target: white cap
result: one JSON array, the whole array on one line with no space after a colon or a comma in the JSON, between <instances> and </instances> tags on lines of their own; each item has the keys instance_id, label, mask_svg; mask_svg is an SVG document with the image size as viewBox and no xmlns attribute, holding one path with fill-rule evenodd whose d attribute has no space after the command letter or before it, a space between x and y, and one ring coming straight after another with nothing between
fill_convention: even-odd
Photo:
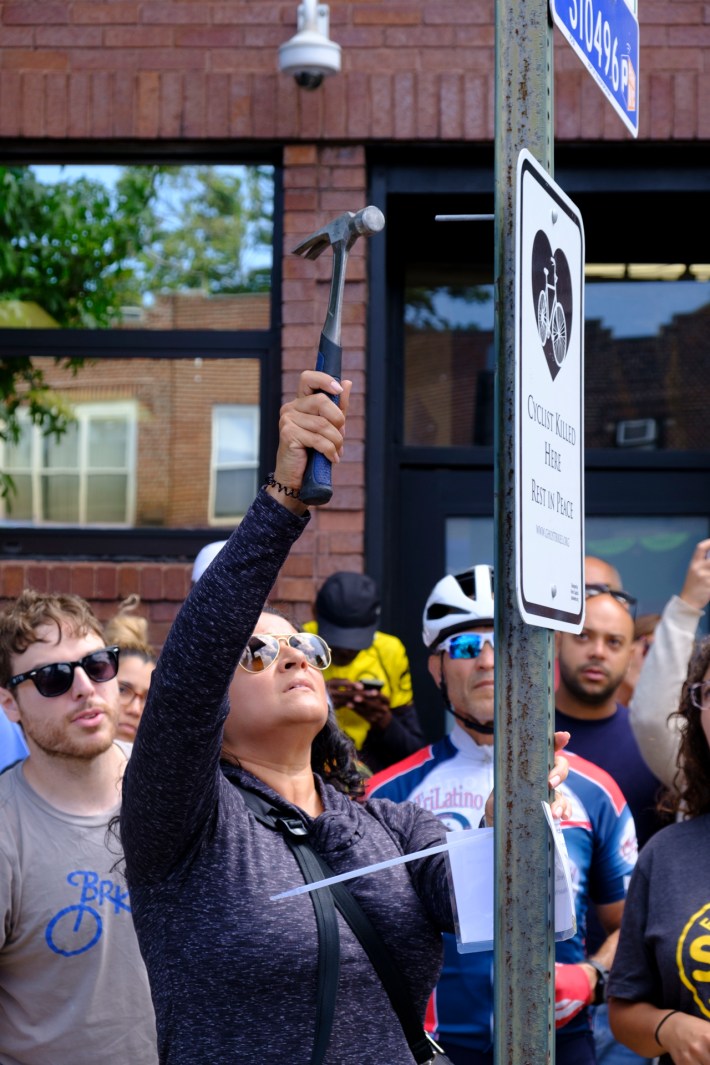
<instances>
[{"instance_id":1,"label":"white cap","mask_svg":"<svg viewBox=\"0 0 710 1065\"><path fill-rule=\"evenodd\" d=\"M192 572L192 583L197 582L227 541L223 540L205 545L200 551L195 559Z\"/></svg>"}]
</instances>

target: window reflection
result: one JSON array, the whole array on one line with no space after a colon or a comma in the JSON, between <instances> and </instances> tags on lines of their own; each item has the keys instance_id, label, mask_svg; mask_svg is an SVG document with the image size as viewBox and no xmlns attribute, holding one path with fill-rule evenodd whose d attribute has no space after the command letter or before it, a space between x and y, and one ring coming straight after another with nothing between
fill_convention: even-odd
<instances>
[{"instance_id":1,"label":"window reflection","mask_svg":"<svg viewBox=\"0 0 710 1065\"><path fill-rule=\"evenodd\" d=\"M235 404L231 406L218 406L213 409L213 488L214 500L212 517L216 520L232 521L246 512L257 491L259 426L259 409L257 405Z\"/></svg>"},{"instance_id":2,"label":"window reflection","mask_svg":"<svg viewBox=\"0 0 710 1065\"><path fill-rule=\"evenodd\" d=\"M405 333L404 346L405 392L404 441L406 445L430 447L484 445L493 444L493 297L491 285L468 285L408 285L405 294Z\"/></svg>"},{"instance_id":3,"label":"window reflection","mask_svg":"<svg viewBox=\"0 0 710 1065\"><path fill-rule=\"evenodd\" d=\"M128 524L133 520L134 504L136 404L121 400L83 403L81 394L76 392L76 402L70 404L72 421L60 436L44 435L23 409L20 416L20 439L16 445L6 444L2 458L2 470L11 477L14 486L3 506L7 520L25 524L94 524L99 523Z\"/></svg>"},{"instance_id":4,"label":"window reflection","mask_svg":"<svg viewBox=\"0 0 710 1065\"><path fill-rule=\"evenodd\" d=\"M123 166L79 164L59 166L0 167L5 206L0 231L4 252L0 268L0 328L30 328L254 329L268 329L272 262L274 178L273 167L199 164L180 166L156 165Z\"/></svg>"},{"instance_id":5,"label":"window reflection","mask_svg":"<svg viewBox=\"0 0 710 1065\"><path fill-rule=\"evenodd\" d=\"M702 450L710 448L704 390L697 385L710 379L710 283L708 266L653 268L656 275L670 280L628 280L650 276L650 265L622 266L617 280L613 266L586 267L585 306L585 443L587 448ZM494 327L492 285L464 285L450 275L411 270L405 289L404 332L404 444L422 447L464 447L493 444Z\"/></svg>"},{"instance_id":6,"label":"window reflection","mask_svg":"<svg viewBox=\"0 0 710 1065\"><path fill-rule=\"evenodd\" d=\"M687 568L697 543L709 536L708 519L699 517L666 517L608 517L588 516L586 520L586 553L609 560L620 572L625 587L639 598L638 613L660 613L671 596L679 594L684 582ZM703 631L707 631L708 610L700 624Z\"/></svg>"},{"instance_id":7,"label":"window reflection","mask_svg":"<svg viewBox=\"0 0 710 1065\"><path fill-rule=\"evenodd\" d=\"M71 417L67 431L58 437L45 436L22 409L18 443L0 443L1 469L12 478L14 488L6 501L0 501L0 518L3 524L45 525L58 524L183 527L204 527L210 524L232 524L244 514L256 491L259 461L260 358L199 358L191 359L107 359L84 365L76 376L47 357L36 360L54 394L61 400Z\"/></svg>"},{"instance_id":8,"label":"window reflection","mask_svg":"<svg viewBox=\"0 0 710 1065\"><path fill-rule=\"evenodd\" d=\"M619 570L625 587L639 599L638 613L660 613L670 598L679 593L683 585L687 568L696 544L707 537L710 531L707 519L696 517L617 517L587 516L585 523L585 553L607 560ZM456 573L478 563L494 563L494 518L461 516L446 518L446 572ZM703 631L708 629L708 609L700 623Z\"/></svg>"},{"instance_id":9,"label":"window reflection","mask_svg":"<svg viewBox=\"0 0 710 1065\"><path fill-rule=\"evenodd\" d=\"M709 448L706 396L698 384L710 380L710 281L680 281L590 282L586 285L585 394L586 446L678 450L701 450Z\"/></svg>"}]
</instances>

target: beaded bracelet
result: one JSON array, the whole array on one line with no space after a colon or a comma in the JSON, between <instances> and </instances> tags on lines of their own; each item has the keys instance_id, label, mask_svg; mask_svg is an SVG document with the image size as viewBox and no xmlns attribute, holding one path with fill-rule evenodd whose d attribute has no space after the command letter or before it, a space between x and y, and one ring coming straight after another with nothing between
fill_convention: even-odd
<instances>
[{"instance_id":1,"label":"beaded bracelet","mask_svg":"<svg viewBox=\"0 0 710 1065\"><path fill-rule=\"evenodd\" d=\"M655 1030L654 1036L655 1040L659 1046L663 1048L664 1044L660 1042L659 1035L660 1031L665 1022L673 1015L680 1011L676 1010L671 1010L662 1017L657 1026Z\"/></svg>"},{"instance_id":2,"label":"beaded bracelet","mask_svg":"<svg viewBox=\"0 0 710 1065\"><path fill-rule=\"evenodd\" d=\"M282 492L287 496L297 499L300 499L300 489L286 486L275 480L274 474L272 471L267 477L263 488L270 487L275 487L278 492Z\"/></svg>"}]
</instances>

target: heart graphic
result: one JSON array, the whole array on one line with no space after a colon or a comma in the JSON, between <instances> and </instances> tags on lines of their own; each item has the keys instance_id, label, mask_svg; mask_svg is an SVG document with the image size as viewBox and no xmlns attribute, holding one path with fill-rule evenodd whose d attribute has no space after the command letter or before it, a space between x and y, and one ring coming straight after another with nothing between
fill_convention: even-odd
<instances>
[{"instance_id":1,"label":"heart graphic","mask_svg":"<svg viewBox=\"0 0 710 1065\"><path fill-rule=\"evenodd\" d=\"M538 230L533 241L531 278L533 307L539 338L552 379L558 374L568 351L573 319L571 274L567 258L560 248L553 253L549 239L543 230Z\"/></svg>"}]
</instances>

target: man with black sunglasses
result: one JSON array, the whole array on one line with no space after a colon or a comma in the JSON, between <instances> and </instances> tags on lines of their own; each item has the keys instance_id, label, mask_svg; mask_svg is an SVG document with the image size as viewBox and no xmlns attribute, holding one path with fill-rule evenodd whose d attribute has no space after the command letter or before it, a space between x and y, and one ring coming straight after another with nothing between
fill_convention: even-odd
<instances>
[{"instance_id":1,"label":"man with black sunglasses","mask_svg":"<svg viewBox=\"0 0 710 1065\"><path fill-rule=\"evenodd\" d=\"M368 795L400 802L410 800L435 813L452 831L478 827L493 782L494 704L494 575L491 566L479 565L463 573L442 578L427 599L423 617L423 640L429 655L428 668L455 723L449 736L375 775L368 783ZM561 824L574 870L578 931L576 937L556 946L556 1060L559 1065L594 1065L595 1053L586 1007L603 988L602 972L611 965L628 877L632 870L636 847L633 819L619 790L607 775L579 758L572 758L568 778L561 788L571 805L574 818ZM437 1039L455 1065L493 1065L493 952L458 953L455 936L445 935L444 968L426 1014ZM610 935L590 959L584 945L585 917L593 899L599 906Z\"/></svg>"},{"instance_id":2,"label":"man with black sunglasses","mask_svg":"<svg viewBox=\"0 0 710 1065\"><path fill-rule=\"evenodd\" d=\"M108 821L118 813L122 779L131 746L115 741L119 713L117 676L118 648L106 646L100 623L84 600L72 595L46 595L27 590L0 614L0 702L7 717L21 726L29 751L27 758L0 775L0 1060L26 1065L89 1065L110 1060L112 1065L155 1065L157 1059L155 1024L147 978L134 931L126 883L116 868L119 851L108 846Z\"/></svg>"}]
</instances>

